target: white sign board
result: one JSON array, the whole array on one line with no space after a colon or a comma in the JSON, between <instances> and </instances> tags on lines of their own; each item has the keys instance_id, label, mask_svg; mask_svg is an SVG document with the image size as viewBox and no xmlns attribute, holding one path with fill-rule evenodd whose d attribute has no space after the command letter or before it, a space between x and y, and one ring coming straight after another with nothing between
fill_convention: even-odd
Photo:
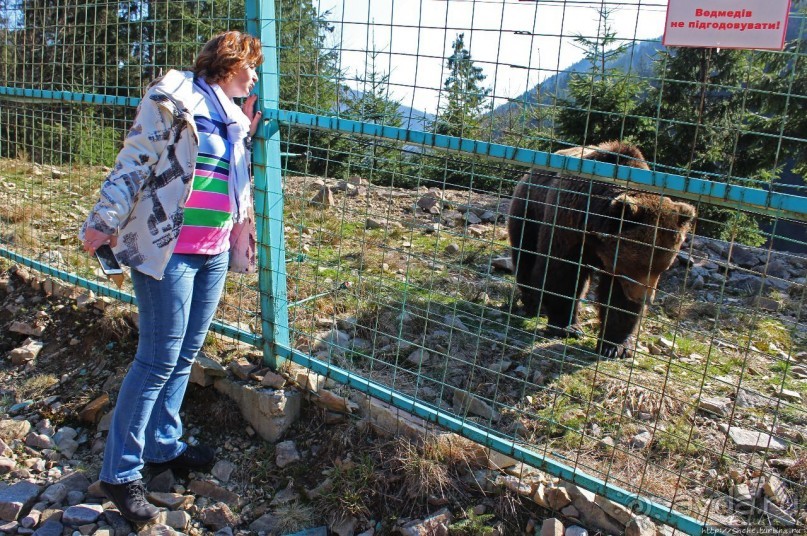
<instances>
[{"instance_id":1,"label":"white sign board","mask_svg":"<svg viewBox=\"0 0 807 536\"><path fill-rule=\"evenodd\" d=\"M770 49L779 50L783 48L791 0L669 0L663 42L664 46L704 47L750 49Z\"/></svg>"}]
</instances>

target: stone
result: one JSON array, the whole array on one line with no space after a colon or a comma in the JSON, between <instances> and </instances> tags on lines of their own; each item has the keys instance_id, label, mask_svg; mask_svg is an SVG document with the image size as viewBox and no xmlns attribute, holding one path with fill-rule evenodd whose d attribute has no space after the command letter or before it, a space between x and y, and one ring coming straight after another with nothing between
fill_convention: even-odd
<instances>
[{"instance_id":1,"label":"stone","mask_svg":"<svg viewBox=\"0 0 807 536\"><path fill-rule=\"evenodd\" d=\"M212 499L220 503L225 503L228 505L237 506L240 502L240 497L235 493L217 485L211 482L200 480L194 480L189 483L188 490L192 493Z\"/></svg>"},{"instance_id":2,"label":"stone","mask_svg":"<svg viewBox=\"0 0 807 536\"><path fill-rule=\"evenodd\" d=\"M588 531L584 528L577 525L571 525L564 531L564 536L588 536Z\"/></svg>"},{"instance_id":3,"label":"stone","mask_svg":"<svg viewBox=\"0 0 807 536\"><path fill-rule=\"evenodd\" d=\"M0 456L0 475L7 474L14 470L17 466L16 460L4 456Z\"/></svg>"},{"instance_id":4,"label":"stone","mask_svg":"<svg viewBox=\"0 0 807 536\"><path fill-rule=\"evenodd\" d=\"M512 258L509 256L505 257L496 257L491 260L491 267L495 269L509 273L513 273L513 269Z\"/></svg>"},{"instance_id":5,"label":"stone","mask_svg":"<svg viewBox=\"0 0 807 536\"><path fill-rule=\"evenodd\" d=\"M18 321L14 321L7 329L11 332L17 333L31 337L41 337L45 329L45 325L28 324Z\"/></svg>"},{"instance_id":6,"label":"stone","mask_svg":"<svg viewBox=\"0 0 807 536\"><path fill-rule=\"evenodd\" d=\"M36 503L31 509L20 521L20 526L27 528L32 528L39 524L41 519L42 511L45 507L47 503Z\"/></svg>"},{"instance_id":7,"label":"stone","mask_svg":"<svg viewBox=\"0 0 807 536\"><path fill-rule=\"evenodd\" d=\"M147 497L150 503L160 507L165 507L171 510L187 510L194 504L194 497L190 495L185 495L177 493L163 492L149 492Z\"/></svg>"},{"instance_id":8,"label":"stone","mask_svg":"<svg viewBox=\"0 0 807 536\"><path fill-rule=\"evenodd\" d=\"M152 477L147 483L147 490L155 492L162 492L166 493L171 491L176 483L175 477L171 469L167 469Z\"/></svg>"},{"instance_id":9,"label":"stone","mask_svg":"<svg viewBox=\"0 0 807 536\"><path fill-rule=\"evenodd\" d=\"M341 516L339 520L331 525L330 529L332 533L338 536L354 536L356 527L358 524L358 520L352 516Z\"/></svg>"},{"instance_id":10,"label":"stone","mask_svg":"<svg viewBox=\"0 0 807 536\"><path fill-rule=\"evenodd\" d=\"M137 536L175 536L178 534L172 528L162 523L151 523L144 526L137 534Z\"/></svg>"},{"instance_id":11,"label":"stone","mask_svg":"<svg viewBox=\"0 0 807 536\"><path fill-rule=\"evenodd\" d=\"M608 515L623 525L627 525L634 515L630 509L620 504L611 501L600 495L596 495L594 500L595 504L599 507Z\"/></svg>"},{"instance_id":12,"label":"stone","mask_svg":"<svg viewBox=\"0 0 807 536\"><path fill-rule=\"evenodd\" d=\"M60 522L56 520L48 520L41 525L33 534L36 536L62 536L64 525Z\"/></svg>"},{"instance_id":13,"label":"stone","mask_svg":"<svg viewBox=\"0 0 807 536\"><path fill-rule=\"evenodd\" d=\"M104 510L104 517L114 533L114 536L128 536L132 529L131 524L118 512L114 510Z\"/></svg>"},{"instance_id":14,"label":"stone","mask_svg":"<svg viewBox=\"0 0 807 536\"><path fill-rule=\"evenodd\" d=\"M71 459L74 455L79 446L78 442L72 439L65 438L61 442L57 444L58 449L62 456L67 459Z\"/></svg>"},{"instance_id":15,"label":"stone","mask_svg":"<svg viewBox=\"0 0 807 536\"><path fill-rule=\"evenodd\" d=\"M791 527L796 525L796 520L786 511L771 501L764 497L763 502L763 511L769 515L778 523L786 526Z\"/></svg>"},{"instance_id":16,"label":"stone","mask_svg":"<svg viewBox=\"0 0 807 536\"><path fill-rule=\"evenodd\" d=\"M247 358L242 357L231 361L228 365L228 370L230 370L236 378L245 381L249 379L249 375L258 368L258 367L250 362Z\"/></svg>"},{"instance_id":17,"label":"stone","mask_svg":"<svg viewBox=\"0 0 807 536\"><path fill-rule=\"evenodd\" d=\"M407 358L407 362L412 364L416 366L420 366L422 364L427 364L431 358L431 354L427 350L422 348L418 348L409 354Z\"/></svg>"},{"instance_id":18,"label":"stone","mask_svg":"<svg viewBox=\"0 0 807 536\"><path fill-rule=\"evenodd\" d=\"M444 249L445 252L451 255L453 255L459 253L460 249L459 245L458 245L454 243L449 243Z\"/></svg>"},{"instance_id":19,"label":"stone","mask_svg":"<svg viewBox=\"0 0 807 536\"><path fill-rule=\"evenodd\" d=\"M227 376L226 370L221 364L204 354L200 353L195 360L191 370L189 381L198 385L205 387L213 385L216 378L223 378Z\"/></svg>"},{"instance_id":20,"label":"stone","mask_svg":"<svg viewBox=\"0 0 807 536\"><path fill-rule=\"evenodd\" d=\"M324 185L320 189L310 201L309 204L324 207L329 207L335 205L333 191L330 186Z\"/></svg>"},{"instance_id":21,"label":"stone","mask_svg":"<svg viewBox=\"0 0 807 536\"><path fill-rule=\"evenodd\" d=\"M698 402L698 409L709 414L723 417L727 415L729 410L728 403L725 399L703 397Z\"/></svg>"},{"instance_id":22,"label":"stone","mask_svg":"<svg viewBox=\"0 0 807 536\"><path fill-rule=\"evenodd\" d=\"M644 449L649 445L653 438L652 434L648 431L645 431L635 435L630 439L629 444L633 447L639 449Z\"/></svg>"},{"instance_id":23,"label":"stone","mask_svg":"<svg viewBox=\"0 0 807 536\"><path fill-rule=\"evenodd\" d=\"M275 389L281 389L285 386L286 380L282 375L276 373L271 371L267 371L261 380L261 385Z\"/></svg>"},{"instance_id":24,"label":"stone","mask_svg":"<svg viewBox=\"0 0 807 536\"><path fill-rule=\"evenodd\" d=\"M262 532L267 534L275 531L278 525L281 520L278 516L272 513L266 513L256 519L249 525L249 529L254 532L258 533Z\"/></svg>"},{"instance_id":25,"label":"stone","mask_svg":"<svg viewBox=\"0 0 807 536\"><path fill-rule=\"evenodd\" d=\"M487 466L489 469L498 470L503 470L516 465L518 462L513 458L494 450L490 450L488 455Z\"/></svg>"},{"instance_id":26,"label":"stone","mask_svg":"<svg viewBox=\"0 0 807 536\"><path fill-rule=\"evenodd\" d=\"M171 528L184 532L190 526L191 518L189 514L185 511L172 511L162 511L158 517L157 521Z\"/></svg>"},{"instance_id":27,"label":"stone","mask_svg":"<svg viewBox=\"0 0 807 536\"><path fill-rule=\"evenodd\" d=\"M86 493L79 490L69 490L67 494L66 500L66 504L71 505L78 505L83 502L86 497Z\"/></svg>"},{"instance_id":28,"label":"stone","mask_svg":"<svg viewBox=\"0 0 807 536\"><path fill-rule=\"evenodd\" d=\"M295 462L300 461L301 457L294 442L295 441L288 440L277 444L275 449L276 459L276 464L279 468L283 468Z\"/></svg>"},{"instance_id":29,"label":"stone","mask_svg":"<svg viewBox=\"0 0 807 536\"><path fill-rule=\"evenodd\" d=\"M563 524L559 519L553 518L549 518L544 520L541 529L540 536L564 536L564 528Z\"/></svg>"},{"instance_id":30,"label":"stone","mask_svg":"<svg viewBox=\"0 0 807 536\"><path fill-rule=\"evenodd\" d=\"M650 518L646 516L636 516L628 523L625 529L625 536L656 536L657 529L656 526Z\"/></svg>"},{"instance_id":31,"label":"stone","mask_svg":"<svg viewBox=\"0 0 807 536\"><path fill-rule=\"evenodd\" d=\"M58 446L61 442L66 439L75 439L78 435L78 431L71 427L67 426L63 426L57 431L52 435L53 440Z\"/></svg>"},{"instance_id":32,"label":"stone","mask_svg":"<svg viewBox=\"0 0 807 536\"><path fill-rule=\"evenodd\" d=\"M0 437L5 443L9 443L16 439L24 439L29 433L31 429L31 424L26 420L0 420Z\"/></svg>"},{"instance_id":33,"label":"stone","mask_svg":"<svg viewBox=\"0 0 807 536\"><path fill-rule=\"evenodd\" d=\"M736 427L731 427L728 433L730 437L735 444L737 449L743 452L783 452L787 450L787 445L780 440L766 433L748 430Z\"/></svg>"},{"instance_id":34,"label":"stone","mask_svg":"<svg viewBox=\"0 0 807 536\"><path fill-rule=\"evenodd\" d=\"M775 394L776 397L786 401L798 404L802 402L802 397L800 393L796 391L787 389L783 389Z\"/></svg>"},{"instance_id":35,"label":"stone","mask_svg":"<svg viewBox=\"0 0 807 536\"><path fill-rule=\"evenodd\" d=\"M530 483L517 476L507 475L499 475L496 479L496 485L504 488L518 495L529 497L534 494L532 492L532 487Z\"/></svg>"},{"instance_id":36,"label":"stone","mask_svg":"<svg viewBox=\"0 0 807 536\"><path fill-rule=\"evenodd\" d=\"M224 483L228 483L233 472L237 466L233 463L227 460L218 460L211 470L211 474L220 481Z\"/></svg>"},{"instance_id":37,"label":"stone","mask_svg":"<svg viewBox=\"0 0 807 536\"><path fill-rule=\"evenodd\" d=\"M25 481L20 481L0 490L0 519L8 521L16 521L21 511L28 508L34 504L41 490L41 487L31 482Z\"/></svg>"},{"instance_id":38,"label":"stone","mask_svg":"<svg viewBox=\"0 0 807 536\"><path fill-rule=\"evenodd\" d=\"M398 529L398 533L404 536L448 536L449 532L448 527L453 520L453 516L447 508L443 508L434 513L433 515L422 520L415 520L407 523Z\"/></svg>"},{"instance_id":39,"label":"stone","mask_svg":"<svg viewBox=\"0 0 807 536\"><path fill-rule=\"evenodd\" d=\"M473 211L469 211L465 213L464 218L468 225L475 225L481 223L482 223L483 220L477 215Z\"/></svg>"},{"instance_id":40,"label":"stone","mask_svg":"<svg viewBox=\"0 0 807 536\"><path fill-rule=\"evenodd\" d=\"M271 443L275 443L299 417L302 397L298 391L292 390L281 391L272 389L258 388L251 385L240 385L224 377L216 380L214 385L216 389L234 400L239 407L244 418L251 425L261 438Z\"/></svg>"},{"instance_id":41,"label":"stone","mask_svg":"<svg viewBox=\"0 0 807 536\"><path fill-rule=\"evenodd\" d=\"M561 508L561 513L564 517L572 519L580 519L581 517L579 510L572 504L565 506L562 510Z\"/></svg>"},{"instance_id":42,"label":"stone","mask_svg":"<svg viewBox=\"0 0 807 536\"><path fill-rule=\"evenodd\" d=\"M45 434L39 434L34 432L30 432L26 437L25 444L30 447L40 449L51 449L56 446L51 437Z\"/></svg>"},{"instance_id":43,"label":"stone","mask_svg":"<svg viewBox=\"0 0 807 536\"><path fill-rule=\"evenodd\" d=\"M559 511L572 502L568 492L565 487L553 487L546 490L546 498L549 505L552 510Z\"/></svg>"},{"instance_id":44,"label":"stone","mask_svg":"<svg viewBox=\"0 0 807 536\"><path fill-rule=\"evenodd\" d=\"M8 521L0 523L0 533L7 534L13 534L17 531L20 526L17 521Z\"/></svg>"},{"instance_id":45,"label":"stone","mask_svg":"<svg viewBox=\"0 0 807 536\"><path fill-rule=\"evenodd\" d=\"M423 211L432 214L440 214L441 208L440 200L435 197L433 193L427 193L426 195L420 198L417 202L417 206Z\"/></svg>"},{"instance_id":46,"label":"stone","mask_svg":"<svg viewBox=\"0 0 807 536\"><path fill-rule=\"evenodd\" d=\"M785 483L775 475L771 474L767 478L763 487L763 490L766 497L778 505L786 505L789 501L789 495Z\"/></svg>"},{"instance_id":47,"label":"stone","mask_svg":"<svg viewBox=\"0 0 807 536\"><path fill-rule=\"evenodd\" d=\"M219 530L225 527L232 527L238 524L239 520L237 516L231 511L227 504L218 501L215 505L204 508L199 514L199 518L204 525L215 530Z\"/></svg>"},{"instance_id":48,"label":"stone","mask_svg":"<svg viewBox=\"0 0 807 536\"><path fill-rule=\"evenodd\" d=\"M82 422L88 423L94 425L99 421L104 411L108 408L110 400L108 393L104 393L92 401L83 408L79 413L79 417Z\"/></svg>"},{"instance_id":49,"label":"stone","mask_svg":"<svg viewBox=\"0 0 807 536\"><path fill-rule=\"evenodd\" d=\"M79 504L74 506L71 506L64 511L62 518L62 523L66 525L75 527L95 522L103 512L103 506L96 504Z\"/></svg>"},{"instance_id":50,"label":"stone","mask_svg":"<svg viewBox=\"0 0 807 536\"><path fill-rule=\"evenodd\" d=\"M453 403L456 410L460 415L473 414L496 423L501 417L499 413L486 403L468 392L460 389L454 389Z\"/></svg>"},{"instance_id":51,"label":"stone","mask_svg":"<svg viewBox=\"0 0 807 536\"><path fill-rule=\"evenodd\" d=\"M533 501L540 506L544 508L551 509L546 495L547 489L543 483L539 483L536 488L536 492L533 497Z\"/></svg>"},{"instance_id":52,"label":"stone","mask_svg":"<svg viewBox=\"0 0 807 536\"><path fill-rule=\"evenodd\" d=\"M35 359L44 347L44 342L35 339L27 338L20 347L16 348L9 352L8 356L14 366L18 366L23 365Z\"/></svg>"},{"instance_id":53,"label":"stone","mask_svg":"<svg viewBox=\"0 0 807 536\"><path fill-rule=\"evenodd\" d=\"M272 502L269 503L270 506L278 506L282 504L287 504L291 502L296 501L300 499L300 495L295 491L294 487L294 483L290 481L288 486L281 490L276 493L274 497L272 497Z\"/></svg>"}]
</instances>

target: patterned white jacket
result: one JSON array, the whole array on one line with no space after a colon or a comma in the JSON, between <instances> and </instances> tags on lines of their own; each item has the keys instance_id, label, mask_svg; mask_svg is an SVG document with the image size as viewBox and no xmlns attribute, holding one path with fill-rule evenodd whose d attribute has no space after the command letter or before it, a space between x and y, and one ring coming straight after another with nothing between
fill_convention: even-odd
<instances>
[{"instance_id":1,"label":"patterned white jacket","mask_svg":"<svg viewBox=\"0 0 807 536\"><path fill-rule=\"evenodd\" d=\"M119 237L113 251L120 262L157 279L162 279L165 268L173 252L183 221L185 204L190 194L199 144L198 134L193 117L194 111L203 101L204 96L193 88L193 72L171 71L151 84L138 107L135 119L113 168L101 186L100 199L90 212L79 233L81 240L87 227ZM252 272L255 268L256 237L254 215L251 209L248 218L233 228L230 243L230 269L242 273Z\"/></svg>"}]
</instances>

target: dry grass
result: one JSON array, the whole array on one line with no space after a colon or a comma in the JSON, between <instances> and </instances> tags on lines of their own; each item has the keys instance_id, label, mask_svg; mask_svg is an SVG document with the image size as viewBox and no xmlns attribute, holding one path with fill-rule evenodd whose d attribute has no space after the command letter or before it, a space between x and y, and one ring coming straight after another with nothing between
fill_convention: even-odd
<instances>
[{"instance_id":1,"label":"dry grass","mask_svg":"<svg viewBox=\"0 0 807 536\"><path fill-rule=\"evenodd\" d=\"M604 408L618 415L626 409L633 417L642 414L648 415L655 419L669 420L674 416L680 415L686 406L686 402L675 397L665 391L663 385L650 386L651 378L635 378L632 384L628 384L623 380L614 379L606 381L601 388L602 394L600 399ZM653 380L658 383L657 376Z\"/></svg>"},{"instance_id":2,"label":"dry grass","mask_svg":"<svg viewBox=\"0 0 807 536\"><path fill-rule=\"evenodd\" d=\"M100 318L96 326L98 335L101 340L105 342L114 341L120 341L133 335L135 331L134 327L129 319L132 309L129 305L117 302L116 301L104 310L104 314Z\"/></svg>"},{"instance_id":3,"label":"dry grass","mask_svg":"<svg viewBox=\"0 0 807 536\"><path fill-rule=\"evenodd\" d=\"M274 511L277 521L275 528L276 534L291 534L311 527L321 518L313 507L303 504L298 501L293 501L279 506Z\"/></svg>"},{"instance_id":4,"label":"dry grass","mask_svg":"<svg viewBox=\"0 0 807 536\"><path fill-rule=\"evenodd\" d=\"M409 499L436 497L444 498L452 484L449 467L441 458L439 449L422 447L402 436L395 443L395 449L393 471L399 471L403 476L402 490Z\"/></svg>"},{"instance_id":5,"label":"dry grass","mask_svg":"<svg viewBox=\"0 0 807 536\"><path fill-rule=\"evenodd\" d=\"M59 383L59 379L55 376L50 374L41 374L26 379L18 388L16 393L19 400L34 399L38 398L49 388L54 385Z\"/></svg>"}]
</instances>

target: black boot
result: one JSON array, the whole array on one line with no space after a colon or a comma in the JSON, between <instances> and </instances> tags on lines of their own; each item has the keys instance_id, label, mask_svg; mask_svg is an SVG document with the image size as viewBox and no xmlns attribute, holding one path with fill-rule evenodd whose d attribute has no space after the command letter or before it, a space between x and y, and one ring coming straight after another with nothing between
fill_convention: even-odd
<instances>
[{"instance_id":1,"label":"black boot","mask_svg":"<svg viewBox=\"0 0 807 536\"><path fill-rule=\"evenodd\" d=\"M159 513L159 509L147 501L145 486L141 480L134 481L121 484L112 484L102 481L100 487L118 509L123 517L130 521L139 523L152 520L157 517Z\"/></svg>"},{"instance_id":2,"label":"black boot","mask_svg":"<svg viewBox=\"0 0 807 536\"><path fill-rule=\"evenodd\" d=\"M147 462L148 466L152 469L160 470L165 469L199 469L210 465L215 460L215 449L205 445L191 446L189 445L182 454L171 460L165 462L157 463Z\"/></svg>"}]
</instances>

